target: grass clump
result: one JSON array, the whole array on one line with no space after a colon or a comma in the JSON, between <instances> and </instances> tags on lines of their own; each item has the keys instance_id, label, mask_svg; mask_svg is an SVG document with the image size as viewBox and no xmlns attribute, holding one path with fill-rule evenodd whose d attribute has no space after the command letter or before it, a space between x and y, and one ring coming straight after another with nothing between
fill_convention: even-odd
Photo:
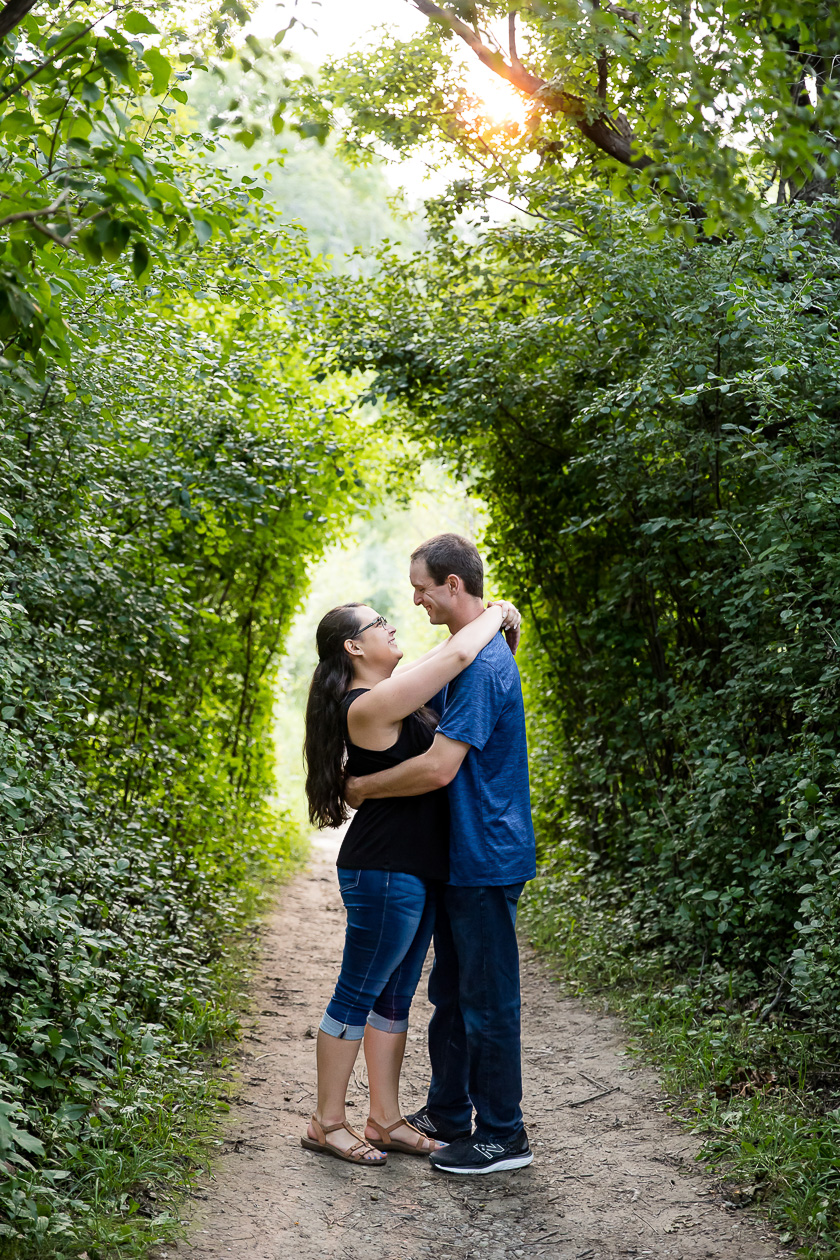
<instances>
[{"instance_id":1,"label":"grass clump","mask_svg":"<svg viewBox=\"0 0 840 1260\"><path fill-rule=\"evenodd\" d=\"M584 998L597 997L622 1017L633 1034L630 1049L656 1064L664 1089L672 1096L671 1114L703 1140L699 1156L710 1170L734 1182L733 1204L760 1203L786 1243L797 1242L807 1257L840 1258L840 1065L837 1042L838 1031L812 1019L787 972L769 968L763 973L699 959L693 965L677 958L675 949L641 944L623 920L620 896L598 898L569 876L555 873L536 880L523 907L523 921L535 945L555 956L563 984Z\"/></svg>"}]
</instances>

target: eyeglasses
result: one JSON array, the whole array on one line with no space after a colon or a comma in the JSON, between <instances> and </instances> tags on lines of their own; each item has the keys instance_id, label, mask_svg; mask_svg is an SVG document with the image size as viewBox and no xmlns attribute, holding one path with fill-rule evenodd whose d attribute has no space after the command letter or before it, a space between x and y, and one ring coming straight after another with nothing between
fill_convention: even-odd
<instances>
[{"instance_id":1,"label":"eyeglasses","mask_svg":"<svg viewBox=\"0 0 840 1260\"><path fill-rule=\"evenodd\" d=\"M385 617L380 614L377 618L360 629L352 638L357 638L369 628L380 627L384 627L387 625L387 621Z\"/></svg>"}]
</instances>

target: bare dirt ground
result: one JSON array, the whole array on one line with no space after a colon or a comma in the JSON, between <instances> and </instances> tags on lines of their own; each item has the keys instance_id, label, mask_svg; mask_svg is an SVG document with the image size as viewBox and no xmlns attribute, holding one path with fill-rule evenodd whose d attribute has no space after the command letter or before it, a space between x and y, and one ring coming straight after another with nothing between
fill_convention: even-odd
<instances>
[{"instance_id":1,"label":"bare dirt ground","mask_svg":"<svg viewBox=\"0 0 840 1260\"><path fill-rule=\"evenodd\" d=\"M151 1260L308 1260L335 1256L350 1260L507 1260L511 1257L592 1260L648 1256L661 1260L694 1260L711 1257L763 1260L785 1255L758 1214L726 1204L730 1190L701 1173L693 1159L698 1145L665 1114L656 1076L627 1056L620 1024L559 996L542 961L523 948L523 1040L526 1124L535 1154L533 1165L515 1172L468 1178L434 1173L425 1159L392 1153L384 1169L362 1169L304 1151L298 1142L314 1104L314 1034L338 972L343 938L343 913L334 872L334 846L321 844L308 870L283 891L265 934L263 963L254 983L255 1005L239 1057L239 1090L213 1172L197 1188L188 1242L156 1252ZM418 993L409 1037L403 1096L405 1111L423 1103L427 1079L425 1027L430 1009ZM367 1115L364 1063L360 1058L350 1092L349 1119L360 1129Z\"/></svg>"}]
</instances>

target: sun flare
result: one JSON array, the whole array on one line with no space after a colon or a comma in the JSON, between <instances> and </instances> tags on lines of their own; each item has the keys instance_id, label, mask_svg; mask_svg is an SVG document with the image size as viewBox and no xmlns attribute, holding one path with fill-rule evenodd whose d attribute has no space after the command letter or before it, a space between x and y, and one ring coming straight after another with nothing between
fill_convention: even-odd
<instances>
[{"instance_id":1,"label":"sun flare","mask_svg":"<svg viewBox=\"0 0 840 1260\"><path fill-rule=\"evenodd\" d=\"M466 80L467 86L476 103L471 113L475 122L488 124L493 127L514 124L519 127L524 127L529 114L528 101L506 81L479 63L473 63L469 68Z\"/></svg>"}]
</instances>

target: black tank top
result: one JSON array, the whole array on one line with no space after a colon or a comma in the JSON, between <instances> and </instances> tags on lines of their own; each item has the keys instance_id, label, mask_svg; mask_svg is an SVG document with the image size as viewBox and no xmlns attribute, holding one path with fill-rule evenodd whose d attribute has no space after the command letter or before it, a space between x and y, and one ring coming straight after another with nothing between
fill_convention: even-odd
<instances>
[{"instance_id":1,"label":"black tank top","mask_svg":"<svg viewBox=\"0 0 840 1260\"><path fill-rule=\"evenodd\" d=\"M346 868L395 871L416 875L425 879L446 881L448 877L449 821L447 789L439 789L422 795L365 800L351 821L338 855L337 866ZM392 767L426 751L434 740L434 731L414 712L403 720L399 737L390 748L380 751L364 749L352 743L348 734L347 713L352 702L367 690L363 688L349 691L342 702L342 725L348 754L347 771L348 775L363 776Z\"/></svg>"}]
</instances>

